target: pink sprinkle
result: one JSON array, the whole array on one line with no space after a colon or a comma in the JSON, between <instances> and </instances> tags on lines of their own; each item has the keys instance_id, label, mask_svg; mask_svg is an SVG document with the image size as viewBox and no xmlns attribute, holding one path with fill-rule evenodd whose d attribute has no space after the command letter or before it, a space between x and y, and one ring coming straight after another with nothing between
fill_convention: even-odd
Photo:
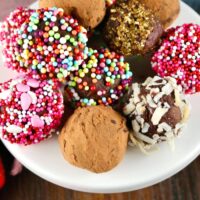
<instances>
[{"instance_id":1,"label":"pink sprinkle","mask_svg":"<svg viewBox=\"0 0 200 200\"><path fill-rule=\"evenodd\" d=\"M40 82L34 79L28 79L27 84L28 85L31 87L36 88L38 88L40 83Z\"/></svg>"},{"instance_id":2,"label":"pink sprinkle","mask_svg":"<svg viewBox=\"0 0 200 200\"><path fill-rule=\"evenodd\" d=\"M30 91L30 87L21 83L20 83L16 85L16 87L19 92L26 92Z\"/></svg>"},{"instance_id":3,"label":"pink sprinkle","mask_svg":"<svg viewBox=\"0 0 200 200\"><path fill-rule=\"evenodd\" d=\"M41 118L37 115L33 116L31 119L31 123L33 127L42 128L44 127L44 121L40 119Z\"/></svg>"},{"instance_id":4,"label":"pink sprinkle","mask_svg":"<svg viewBox=\"0 0 200 200\"><path fill-rule=\"evenodd\" d=\"M22 109L24 110L28 110L32 102L32 100L31 96L27 93L23 93L20 98L21 102Z\"/></svg>"}]
</instances>

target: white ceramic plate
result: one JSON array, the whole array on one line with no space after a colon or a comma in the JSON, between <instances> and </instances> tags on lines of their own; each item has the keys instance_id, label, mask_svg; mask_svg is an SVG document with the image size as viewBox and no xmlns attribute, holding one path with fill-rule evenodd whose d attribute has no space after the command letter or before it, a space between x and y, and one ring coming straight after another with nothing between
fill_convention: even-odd
<instances>
[{"instance_id":1,"label":"white ceramic plate","mask_svg":"<svg viewBox=\"0 0 200 200\"><path fill-rule=\"evenodd\" d=\"M195 95L190 97L192 108L191 117L187 126L184 131L182 136L176 140L176 148L174 152L172 152L166 143L159 145L160 150L155 152L148 156L144 155L138 150L131 148L129 148L124 159L116 168L109 172L101 174L95 174L75 167L67 163L62 156L58 144L56 135L53 138L36 145L26 147L17 145L13 145L3 140L4 144L13 155L27 168L39 176L51 182L64 187L80 191L91 192L108 193L129 191L143 188L159 182L173 175L184 168L200 154L200 133L199 129L200 109L200 95ZM191 22L196 23L200 23L200 17L189 7L183 3L181 5L181 12L179 17L174 25L178 25ZM0 81L2 82L14 76L14 73L7 69L1 67L0 74ZM31 6L33 7L37 7L37 3ZM2 67L2 60L0 60L1 65Z\"/></svg>"}]
</instances>

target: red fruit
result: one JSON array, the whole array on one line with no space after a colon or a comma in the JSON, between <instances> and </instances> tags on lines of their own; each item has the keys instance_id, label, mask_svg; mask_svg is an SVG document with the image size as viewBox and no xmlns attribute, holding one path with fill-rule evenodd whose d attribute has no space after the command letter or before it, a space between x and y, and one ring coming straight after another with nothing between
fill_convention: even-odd
<instances>
[{"instance_id":1,"label":"red fruit","mask_svg":"<svg viewBox=\"0 0 200 200\"><path fill-rule=\"evenodd\" d=\"M2 161L0 158L0 189L4 186L5 182L5 173Z\"/></svg>"}]
</instances>

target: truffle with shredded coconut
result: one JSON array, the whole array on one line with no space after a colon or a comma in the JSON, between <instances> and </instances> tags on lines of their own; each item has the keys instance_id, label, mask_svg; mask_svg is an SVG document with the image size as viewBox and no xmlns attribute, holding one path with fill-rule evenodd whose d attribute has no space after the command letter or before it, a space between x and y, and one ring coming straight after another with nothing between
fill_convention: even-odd
<instances>
[{"instance_id":1,"label":"truffle with shredded coconut","mask_svg":"<svg viewBox=\"0 0 200 200\"><path fill-rule=\"evenodd\" d=\"M170 77L162 78L156 76L152 78L148 77L143 84L134 83L132 86L132 90L133 92L130 98L128 104L124 108L124 114L127 115L131 122L133 131L132 132L130 138L132 142L140 147L144 150L148 150L154 145L163 141L168 141L172 143L173 139L179 134L183 127L189 115L189 106L184 95L183 95L181 86L177 86L175 79Z\"/></svg>"}]
</instances>

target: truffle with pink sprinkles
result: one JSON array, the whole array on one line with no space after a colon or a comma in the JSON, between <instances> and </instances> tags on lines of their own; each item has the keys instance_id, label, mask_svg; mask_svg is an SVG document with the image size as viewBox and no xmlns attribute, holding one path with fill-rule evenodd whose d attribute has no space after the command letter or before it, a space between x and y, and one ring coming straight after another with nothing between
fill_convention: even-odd
<instances>
[{"instance_id":1,"label":"truffle with pink sprinkles","mask_svg":"<svg viewBox=\"0 0 200 200\"><path fill-rule=\"evenodd\" d=\"M192 94L200 91L200 26L195 24L184 24L184 25L169 29L163 36L161 45L157 52L156 52L152 58L152 67L154 71L158 73L161 77L165 77L170 76L176 79L178 84L180 84L186 94Z\"/></svg>"},{"instance_id":2,"label":"truffle with pink sprinkles","mask_svg":"<svg viewBox=\"0 0 200 200\"><path fill-rule=\"evenodd\" d=\"M45 139L50 137L52 133L60 124L60 123L64 109L63 102L63 98L61 92L57 88L57 83L52 80L42 80L30 78L29 76L24 76L11 80L10 80L0 85L0 124L2 127L2 137L12 143L16 143L26 145L37 143Z\"/></svg>"}]
</instances>

